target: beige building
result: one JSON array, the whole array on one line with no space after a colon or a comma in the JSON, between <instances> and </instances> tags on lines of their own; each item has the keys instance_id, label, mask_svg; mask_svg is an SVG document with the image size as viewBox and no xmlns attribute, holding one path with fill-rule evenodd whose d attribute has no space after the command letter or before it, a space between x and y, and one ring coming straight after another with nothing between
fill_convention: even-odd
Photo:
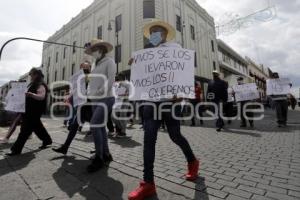
<instances>
[{"instance_id":1,"label":"beige building","mask_svg":"<svg viewBox=\"0 0 300 200\"><path fill-rule=\"evenodd\" d=\"M221 76L224 80L228 82L229 86L232 86L237 84L237 78L239 77L243 77L248 81L250 77L249 78L248 68L248 64L246 60L228 45L224 42L222 40L218 40L218 59L220 67L220 72Z\"/></svg>"},{"instance_id":2,"label":"beige building","mask_svg":"<svg viewBox=\"0 0 300 200\"><path fill-rule=\"evenodd\" d=\"M217 46L214 19L194 0L95 0L92 4L80 13L48 39L50 41L64 43L82 47L93 38L101 38L115 45L115 49L111 54L117 61L119 72L124 72L129 76L130 72L130 68L127 64L132 52L143 48L147 41L144 37L142 29L145 24L154 18L165 20L175 27L177 31L175 42L181 43L184 48L195 50L197 55L195 72L198 81L202 82L205 89L213 69L219 69L218 62ZM48 44L44 44L43 49L43 57L42 62L46 80L49 84L56 81L67 80L78 70L81 62L87 58L83 49ZM63 95L67 92L67 87L57 87L55 91L56 95Z\"/></svg>"},{"instance_id":3,"label":"beige building","mask_svg":"<svg viewBox=\"0 0 300 200\"><path fill-rule=\"evenodd\" d=\"M270 70L262 65L260 65L256 64L253 60L248 57L245 58L248 63L249 76L251 77L251 81L256 83L259 89L261 99L265 99L266 97L266 81L270 76Z\"/></svg>"}]
</instances>

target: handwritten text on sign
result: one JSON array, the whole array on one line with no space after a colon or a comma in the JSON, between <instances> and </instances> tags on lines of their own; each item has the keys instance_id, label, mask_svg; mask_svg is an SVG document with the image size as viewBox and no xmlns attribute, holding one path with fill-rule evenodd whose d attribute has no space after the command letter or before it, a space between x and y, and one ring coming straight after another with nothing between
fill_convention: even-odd
<instances>
[{"instance_id":1,"label":"handwritten text on sign","mask_svg":"<svg viewBox=\"0 0 300 200\"><path fill-rule=\"evenodd\" d=\"M285 95L290 93L290 82L289 78L282 78L278 79L271 79L267 80L267 95Z\"/></svg>"},{"instance_id":2,"label":"handwritten text on sign","mask_svg":"<svg viewBox=\"0 0 300 200\"><path fill-rule=\"evenodd\" d=\"M260 97L259 93L257 89L257 85L254 83L251 83L247 84L237 85L233 86L233 89L235 93L235 96L236 102L246 101L259 99Z\"/></svg>"},{"instance_id":3,"label":"handwritten text on sign","mask_svg":"<svg viewBox=\"0 0 300 200\"><path fill-rule=\"evenodd\" d=\"M162 99L171 99L176 95L177 97L190 98L195 98L194 89L194 51L180 48L165 48L154 48L142 50L133 53L134 62L131 68L131 82L135 90L133 95L129 98L132 100L143 100L158 101Z\"/></svg>"},{"instance_id":4,"label":"handwritten text on sign","mask_svg":"<svg viewBox=\"0 0 300 200\"><path fill-rule=\"evenodd\" d=\"M11 88L9 91L5 99L6 103L5 110L14 112L19 113L25 113L25 94L27 91L27 83L25 82L15 82L11 83Z\"/></svg>"}]
</instances>

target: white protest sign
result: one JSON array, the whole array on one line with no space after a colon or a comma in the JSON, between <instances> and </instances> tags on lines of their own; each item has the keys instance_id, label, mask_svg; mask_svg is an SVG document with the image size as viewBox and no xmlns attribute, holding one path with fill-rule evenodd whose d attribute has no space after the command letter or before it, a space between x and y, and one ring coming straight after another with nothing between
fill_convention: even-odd
<instances>
[{"instance_id":1,"label":"white protest sign","mask_svg":"<svg viewBox=\"0 0 300 200\"><path fill-rule=\"evenodd\" d=\"M289 78L280 78L278 79L271 79L267 80L267 95L286 95L290 93L290 83L291 83Z\"/></svg>"},{"instance_id":2,"label":"white protest sign","mask_svg":"<svg viewBox=\"0 0 300 200\"><path fill-rule=\"evenodd\" d=\"M28 90L27 87L28 84L25 82L15 82L11 83L11 88L9 91L5 99L6 103L5 110L20 113L25 113L25 98L26 100L25 94L27 91Z\"/></svg>"},{"instance_id":3,"label":"white protest sign","mask_svg":"<svg viewBox=\"0 0 300 200\"><path fill-rule=\"evenodd\" d=\"M79 96L86 96L87 91L86 86L86 82L84 77L83 79L84 74L82 70L80 70L71 77L70 80L72 86L72 90L73 102L73 106L75 107L81 105L82 105L87 102L87 100L86 98L82 98ZM82 95L79 95L78 92L80 91Z\"/></svg>"},{"instance_id":4,"label":"white protest sign","mask_svg":"<svg viewBox=\"0 0 300 200\"><path fill-rule=\"evenodd\" d=\"M233 86L233 88L235 95L236 102L246 101L259 99L260 98L259 91L258 91L256 83L251 83L247 84L237 85Z\"/></svg>"},{"instance_id":5,"label":"white protest sign","mask_svg":"<svg viewBox=\"0 0 300 200\"><path fill-rule=\"evenodd\" d=\"M175 95L178 97L194 99L195 98L194 77L194 63L195 55L194 51L181 48L167 47L161 48L151 48L134 52L132 57L134 61L131 67L131 82L134 88L133 94L130 95L130 100L141 100L158 101L162 99L172 99Z\"/></svg>"}]
</instances>

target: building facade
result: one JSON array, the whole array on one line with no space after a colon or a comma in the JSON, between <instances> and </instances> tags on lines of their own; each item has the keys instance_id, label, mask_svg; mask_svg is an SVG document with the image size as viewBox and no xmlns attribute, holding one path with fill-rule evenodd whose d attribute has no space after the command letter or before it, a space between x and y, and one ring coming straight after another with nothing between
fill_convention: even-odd
<instances>
[{"instance_id":1,"label":"building facade","mask_svg":"<svg viewBox=\"0 0 300 200\"><path fill-rule=\"evenodd\" d=\"M95 0L92 4L75 17L47 40L54 42L69 44L76 46L82 47L93 38L98 38L108 41L114 45L114 50L111 54L115 59L118 66L118 72L123 72L129 76L131 67L127 65L132 52L142 49L147 42L143 35L143 26L154 18L166 21L175 27L177 32L175 41L181 44L184 48L191 49L196 51L196 62L195 72L197 80L201 82L206 89L209 78L211 79L211 74L214 69L219 70L218 60L217 44L214 21L212 17L194 0ZM44 44L43 49L42 65L44 70L46 82L49 84L58 81L68 80L75 72L79 70L80 63L87 59L92 59L84 54L84 49L61 46L49 44ZM59 85L55 87L55 94L63 96L67 91L67 87Z\"/></svg>"},{"instance_id":2,"label":"building facade","mask_svg":"<svg viewBox=\"0 0 300 200\"><path fill-rule=\"evenodd\" d=\"M248 63L249 76L251 77L252 81L256 83L258 87L260 95L262 100L266 98L266 80L270 78L270 70L262 65L260 65L256 64L253 60L248 57L245 57L245 58Z\"/></svg>"},{"instance_id":3,"label":"building facade","mask_svg":"<svg viewBox=\"0 0 300 200\"><path fill-rule=\"evenodd\" d=\"M228 82L229 86L232 86L237 84L237 78L240 77L244 77L244 78L248 83L250 76L249 78L248 68L248 64L246 60L234 50L224 42L223 41L218 39L218 59L220 67L220 72L221 76L224 80Z\"/></svg>"}]
</instances>

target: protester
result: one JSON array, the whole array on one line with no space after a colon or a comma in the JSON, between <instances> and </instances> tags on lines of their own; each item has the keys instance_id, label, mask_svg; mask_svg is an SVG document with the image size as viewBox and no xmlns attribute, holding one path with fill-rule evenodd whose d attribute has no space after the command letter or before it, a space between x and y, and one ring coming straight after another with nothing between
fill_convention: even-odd
<instances>
[{"instance_id":1,"label":"protester","mask_svg":"<svg viewBox=\"0 0 300 200\"><path fill-rule=\"evenodd\" d=\"M43 81L44 76L41 70L34 68L32 68L29 74L31 78L31 82L28 87L28 92L26 92L25 112L22 116L21 130L19 136L14 144L11 148L11 153L6 154L9 156L13 156L21 154L23 148L26 142L32 133L33 131L37 135L39 139L43 141L43 143L40 149L45 149L47 146L52 144L52 140L47 131L43 125L40 118L45 111L46 110L48 89L47 85Z\"/></svg>"},{"instance_id":2,"label":"protester","mask_svg":"<svg viewBox=\"0 0 300 200\"><path fill-rule=\"evenodd\" d=\"M125 111L128 109L128 99L129 95L130 85L126 80L125 82L125 78L122 74L118 74L117 81L115 89L115 96L116 94L115 102L116 102L113 107L113 112L112 119L116 126L116 132L115 137L119 138L124 137L126 136L127 118L127 114L129 114Z\"/></svg>"},{"instance_id":3,"label":"protester","mask_svg":"<svg viewBox=\"0 0 300 200\"><path fill-rule=\"evenodd\" d=\"M22 114L21 113L17 113L16 116L9 129L8 132L5 137L1 138L0 139L0 143L8 143L9 140L13 133L15 132L16 128L21 121L22 117Z\"/></svg>"},{"instance_id":4,"label":"protester","mask_svg":"<svg viewBox=\"0 0 300 200\"><path fill-rule=\"evenodd\" d=\"M202 97L203 99L201 84L198 82L196 82L195 85L195 99L192 99L191 102L193 106L194 111L193 109L194 114L192 119L192 123L191 126L195 126L196 124L196 115L197 117L196 113L199 113L197 114L201 117L200 121L200 124L203 125L203 119L202 121L203 113L202 115L203 111L202 105L197 107L198 104L202 102Z\"/></svg>"},{"instance_id":5,"label":"protester","mask_svg":"<svg viewBox=\"0 0 300 200\"><path fill-rule=\"evenodd\" d=\"M229 118L233 118L236 114L235 110L234 109L234 103L235 101L234 96L234 92L232 87L228 87L227 91L228 95L228 99L226 104L224 106L225 117ZM231 124L232 120L230 119L228 119L227 123L230 124Z\"/></svg>"},{"instance_id":6,"label":"protester","mask_svg":"<svg viewBox=\"0 0 300 200\"><path fill-rule=\"evenodd\" d=\"M144 105L143 109L144 117L144 132L145 130L144 139L144 180L140 184L138 188L130 193L128 197L129 200L141 200L152 196L156 194L156 189L154 181L154 172L153 172L155 156L155 145L156 143L158 130L160 126L161 121L154 116L154 109L157 109L162 102L155 102L155 108L151 105ZM162 120L165 120L169 135L172 141L180 147L184 154L188 162L188 171L186 175L186 180L195 180L198 175L199 166L199 162L196 158L188 142L182 135L180 131L180 121L174 118L171 112L162 112ZM154 47L173 47L182 48L179 44L168 42L175 38L176 31L172 26L165 22L159 20L155 20L147 24L144 28L144 33L145 37L149 38L150 43ZM176 115L180 114L181 110L181 106L176 106ZM170 109L171 106L163 106L162 109ZM166 100L172 102L176 102L176 97L172 100ZM129 63L130 64L134 61L131 59Z\"/></svg>"},{"instance_id":7,"label":"protester","mask_svg":"<svg viewBox=\"0 0 300 200\"><path fill-rule=\"evenodd\" d=\"M94 39L87 48L85 52L86 54L91 55L95 58L95 66L91 73L90 83L88 89L88 96L92 103L94 103L93 108L93 113L90 124L91 124L91 131L93 135L95 145L96 153L95 157L90 165L88 166L87 171L91 173L97 171L103 167L105 160L112 160L112 157L109 151L108 143L108 139L106 129L106 125L109 114L112 110L113 105L115 101L112 91L114 80L115 82L116 70L116 65L114 60L110 57L107 54L113 50L113 46L109 43L98 39Z\"/></svg>"},{"instance_id":8,"label":"protester","mask_svg":"<svg viewBox=\"0 0 300 200\"><path fill-rule=\"evenodd\" d=\"M77 107L73 109L74 114L74 117L72 117L71 121L68 135L63 145L60 146L62 147L57 148L53 148L52 150L58 153L65 154L67 154L69 148L73 140L74 139L79 128L79 126L78 119L79 121L79 118L82 123L87 122L89 122L92 114L89 106L85 105L81 105L83 106L77 106ZM91 69L91 65L89 61L85 61L85 62L81 64L80 69L83 70L84 73L86 77L85 78L85 86L87 89L88 85L88 74L90 74ZM78 114L78 109L81 109L80 116ZM73 99L72 95L72 93L70 97Z\"/></svg>"},{"instance_id":9,"label":"protester","mask_svg":"<svg viewBox=\"0 0 300 200\"><path fill-rule=\"evenodd\" d=\"M240 103L239 101L240 109L240 114L241 122L240 127L243 128L247 127L246 117L250 119L248 120L250 127L254 127L254 123L253 119L254 113L249 111L245 113L244 114L244 110L248 108L249 110L249 106L245 107L246 104L250 102L251 101L241 101ZM244 78L242 77L240 77L236 80L238 81L238 85L243 85L244 83Z\"/></svg>"},{"instance_id":10,"label":"protester","mask_svg":"<svg viewBox=\"0 0 300 200\"><path fill-rule=\"evenodd\" d=\"M272 100L273 104L275 107L277 119L278 127L286 127L287 125L288 108L288 104L287 95L271 95ZM272 78L275 79L279 79L279 74L274 72Z\"/></svg>"},{"instance_id":11,"label":"protester","mask_svg":"<svg viewBox=\"0 0 300 200\"><path fill-rule=\"evenodd\" d=\"M218 108L218 118L216 122L217 132L220 132L224 126L224 122L222 118L222 114L219 112L223 111L223 106L228 100L228 94L227 89L228 91L228 85L225 81L221 80L220 75L218 71L213 71L213 80L208 84L207 99L212 102L216 104Z\"/></svg>"}]
</instances>

